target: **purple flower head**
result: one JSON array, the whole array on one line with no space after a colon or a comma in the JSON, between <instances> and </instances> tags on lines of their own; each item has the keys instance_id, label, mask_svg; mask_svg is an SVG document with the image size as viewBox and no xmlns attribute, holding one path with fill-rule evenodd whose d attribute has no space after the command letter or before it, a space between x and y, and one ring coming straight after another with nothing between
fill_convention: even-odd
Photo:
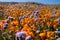
<instances>
[{"instance_id":1,"label":"purple flower head","mask_svg":"<svg viewBox=\"0 0 60 40\"><path fill-rule=\"evenodd\" d=\"M22 19L19 21L22 22L24 20Z\"/></svg>"},{"instance_id":2,"label":"purple flower head","mask_svg":"<svg viewBox=\"0 0 60 40\"><path fill-rule=\"evenodd\" d=\"M39 12L37 11L35 12L34 13L35 18L37 16Z\"/></svg>"},{"instance_id":3,"label":"purple flower head","mask_svg":"<svg viewBox=\"0 0 60 40\"><path fill-rule=\"evenodd\" d=\"M8 19L9 19L13 17L9 16Z\"/></svg>"},{"instance_id":4,"label":"purple flower head","mask_svg":"<svg viewBox=\"0 0 60 40\"><path fill-rule=\"evenodd\" d=\"M26 39L26 40L30 40L31 38L31 36L27 36Z\"/></svg>"},{"instance_id":5,"label":"purple flower head","mask_svg":"<svg viewBox=\"0 0 60 40\"><path fill-rule=\"evenodd\" d=\"M23 16L21 16L20 15L19 20L21 20L25 17Z\"/></svg>"},{"instance_id":6,"label":"purple flower head","mask_svg":"<svg viewBox=\"0 0 60 40\"><path fill-rule=\"evenodd\" d=\"M60 38L56 39L59 40L60 40Z\"/></svg>"},{"instance_id":7,"label":"purple flower head","mask_svg":"<svg viewBox=\"0 0 60 40\"><path fill-rule=\"evenodd\" d=\"M4 32L3 31L2 36L4 36L8 33Z\"/></svg>"},{"instance_id":8,"label":"purple flower head","mask_svg":"<svg viewBox=\"0 0 60 40\"><path fill-rule=\"evenodd\" d=\"M55 31L55 33L60 34L60 31Z\"/></svg>"},{"instance_id":9,"label":"purple flower head","mask_svg":"<svg viewBox=\"0 0 60 40\"><path fill-rule=\"evenodd\" d=\"M22 16L22 18L25 18L25 16Z\"/></svg>"},{"instance_id":10,"label":"purple flower head","mask_svg":"<svg viewBox=\"0 0 60 40\"><path fill-rule=\"evenodd\" d=\"M6 19L6 23L9 23L9 19Z\"/></svg>"},{"instance_id":11,"label":"purple flower head","mask_svg":"<svg viewBox=\"0 0 60 40\"><path fill-rule=\"evenodd\" d=\"M60 25L60 18L58 18L58 22Z\"/></svg>"},{"instance_id":12,"label":"purple flower head","mask_svg":"<svg viewBox=\"0 0 60 40\"><path fill-rule=\"evenodd\" d=\"M26 32L24 31L22 32L18 32L16 33L16 37L20 37L26 34Z\"/></svg>"},{"instance_id":13,"label":"purple flower head","mask_svg":"<svg viewBox=\"0 0 60 40\"><path fill-rule=\"evenodd\" d=\"M20 21L22 18L22 16L20 16L19 19Z\"/></svg>"},{"instance_id":14,"label":"purple flower head","mask_svg":"<svg viewBox=\"0 0 60 40\"><path fill-rule=\"evenodd\" d=\"M29 17L27 16L29 15L25 15L25 18Z\"/></svg>"},{"instance_id":15,"label":"purple flower head","mask_svg":"<svg viewBox=\"0 0 60 40\"><path fill-rule=\"evenodd\" d=\"M16 35L16 37L20 37L21 36L21 32L17 32Z\"/></svg>"},{"instance_id":16,"label":"purple flower head","mask_svg":"<svg viewBox=\"0 0 60 40\"><path fill-rule=\"evenodd\" d=\"M8 19L13 20L13 17L9 16Z\"/></svg>"},{"instance_id":17,"label":"purple flower head","mask_svg":"<svg viewBox=\"0 0 60 40\"><path fill-rule=\"evenodd\" d=\"M5 16L7 14L3 12L2 11L2 16Z\"/></svg>"},{"instance_id":18,"label":"purple flower head","mask_svg":"<svg viewBox=\"0 0 60 40\"><path fill-rule=\"evenodd\" d=\"M38 16L34 15L34 18L38 18Z\"/></svg>"},{"instance_id":19,"label":"purple flower head","mask_svg":"<svg viewBox=\"0 0 60 40\"><path fill-rule=\"evenodd\" d=\"M8 23L5 23L3 26L4 29L6 29L8 25Z\"/></svg>"},{"instance_id":20,"label":"purple flower head","mask_svg":"<svg viewBox=\"0 0 60 40\"><path fill-rule=\"evenodd\" d=\"M39 12L40 11L35 11L34 13L36 16Z\"/></svg>"},{"instance_id":21,"label":"purple flower head","mask_svg":"<svg viewBox=\"0 0 60 40\"><path fill-rule=\"evenodd\" d=\"M38 19L39 18L35 18L34 22L35 20L35 23Z\"/></svg>"},{"instance_id":22,"label":"purple flower head","mask_svg":"<svg viewBox=\"0 0 60 40\"><path fill-rule=\"evenodd\" d=\"M24 35L26 34L26 31L22 31L21 34Z\"/></svg>"},{"instance_id":23,"label":"purple flower head","mask_svg":"<svg viewBox=\"0 0 60 40\"><path fill-rule=\"evenodd\" d=\"M58 31L58 28L56 28L56 31Z\"/></svg>"}]
</instances>

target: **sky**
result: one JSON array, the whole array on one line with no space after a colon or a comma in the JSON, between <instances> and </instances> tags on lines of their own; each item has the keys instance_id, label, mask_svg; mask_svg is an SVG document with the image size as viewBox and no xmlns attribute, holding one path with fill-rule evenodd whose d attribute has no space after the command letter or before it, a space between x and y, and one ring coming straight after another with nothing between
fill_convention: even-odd
<instances>
[{"instance_id":1,"label":"sky","mask_svg":"<svg viewBox=\"0 0 60 40\"><path fill-rule=\"evenodd\" d=\"M60 4L60 0L0 0L0 2L34 2L46 4Z\"/></svg>"}]
</instances>

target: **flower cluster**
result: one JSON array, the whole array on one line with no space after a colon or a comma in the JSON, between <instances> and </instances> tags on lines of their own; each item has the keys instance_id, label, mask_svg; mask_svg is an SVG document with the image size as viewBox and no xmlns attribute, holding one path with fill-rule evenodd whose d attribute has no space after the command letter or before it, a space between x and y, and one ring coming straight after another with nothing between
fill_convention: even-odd
<instances>
[{"instance_id":1,"label":"flower cluster","mask_svg":"<svg viewBox=\"0 0 60 40\"><path fill-rule=\"evenodd\" d=\"M19 6L18 5L20 4L13 4L11 5L6 6L8 7L4 6L1 8L0 16L1 14L0 21L0 33L1 37L0 35L0 40L56 40L57 39L58 40L60 36L60 9L57 9L53 8L53 9L49 7L42 6L42 7L35 4L30 4L26 5L28 4L23 5L23 4ZM35 6L36 6L36 7L35 8ZM3 18L2 19L2 17L3 17Z\"/></svg>"}]
</instances>

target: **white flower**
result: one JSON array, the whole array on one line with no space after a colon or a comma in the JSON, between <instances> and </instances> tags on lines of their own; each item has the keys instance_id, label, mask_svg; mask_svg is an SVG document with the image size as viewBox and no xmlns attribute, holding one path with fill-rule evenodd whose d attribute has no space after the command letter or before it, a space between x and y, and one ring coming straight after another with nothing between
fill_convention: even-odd
<instances>
[{"instance_id":1,"label":"white flower","mask_svg":"<svg viewBox=\"0 0 60 40\"><path fill-rule=\"evenodd\" d=\"M39 33L41 31L37 30L36 33Z\"/></svg>"}]
</instances>

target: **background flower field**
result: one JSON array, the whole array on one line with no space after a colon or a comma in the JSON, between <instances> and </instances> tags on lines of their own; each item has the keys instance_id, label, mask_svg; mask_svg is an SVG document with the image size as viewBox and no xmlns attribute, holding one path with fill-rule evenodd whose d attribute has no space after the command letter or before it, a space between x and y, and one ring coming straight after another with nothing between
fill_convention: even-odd
<instances>
[{"instance_id":1,"label":"background flower field","mask_svg":"<svg viewBox=\"0 0 60 40\"><path fill-rule=\"evenodd\" d=\"M42 4L31 2L20 3L18 2L19 3L15 2L0 2L0 40L60 40L59 37L60 39L60 5L48 5Z\"/></svg>"}]
</instances>

